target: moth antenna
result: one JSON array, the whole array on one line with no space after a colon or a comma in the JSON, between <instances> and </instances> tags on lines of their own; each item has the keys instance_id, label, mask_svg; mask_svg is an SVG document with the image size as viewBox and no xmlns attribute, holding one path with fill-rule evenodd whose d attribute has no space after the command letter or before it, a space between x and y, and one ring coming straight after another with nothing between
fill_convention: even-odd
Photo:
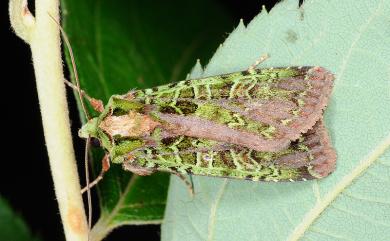
<instances>
[{"instance_id":1,"label":"moth antenna","mask_svg":"<svg viewBox=\"0 0 390 241\"><path fill-rule=\"evenodd\" d=\"M195 194L194 189L192 178L191 174L190 177L190 181L188 181L184 175L176 171L170 170L172 171L168 171L171 173L177 176L184 182L188 189L189 193L191 197L192 198L193 198Z\"/></svg>"},{"instance_id":2,"label":"moth antenna","mask_svg":"<svg viewBox=\"0 0 390 241\"><path fill-rule=\"evenodd\" d=\"M76 83L76 90L78 93L82 108L86 118L89 121L90 117L85 106L85 104L83 98L83 92L80 88L80 84L79 80L73 52L68 38L65 32L57 20L49 13L48 12L49 17L57 24L60 30L62 36L67 47L71 60L72 66L72 70L75 77ZM91 192L89 188L87 188L87 192L88 214L88 241L90 240L90 232L92 225L92 209ZM89 136L86 140L84 157L85 165L85 176L87 187L89 187L89 182L90 176L89 178L88 157L89 145L90 141L90 137ZM65 81L66 84L74 87L74 85L68 81L66 79Z\"/></svg>"},{"instance_id":3,"label":"moth antenna","mask_svg":"<svg viewBox=\"0 0 390 241\"><path fill-rule=\"evenodd\" d=\"M191 182L191 187L193 194L191 195L194 195L195 191L194 187L193 178L191 174L189 174L190 184Z\"/></svg>"},{"instance_id":4,"label":"moth antenna","mask_svg":"<svg viewBox=\"0 0 390 241\"><path fill-rule=\"evenodd\" d=\"M89 136L86 140L85 151L84 156L85 160L85 176L87 188L87 193L88 211L88 226L89 230L88 235L88 241L90 240L90 232L92 225L92 208L91 195L91 191L89 187L90 183L89 182L89 177L88 158L88 154L89 148L90 138Z\"/></svg>"},{"instance_id":5,"label":"moth antenna","mask_svg":"<svg viewBox=\"0 0 390 241\"><path fill-rule=\"evenodd\" d=\"M94 109L95 110L99 112L103 112L104 110L104 106L102 101L101 100L90 97L85 91L81 89L81 92L82 96L86 98ZM65 84L72 88L73 89L77 91L78 91L78 87L76 86L71 82L66 79L64 79Z\"/></svg>"},{"instance_id":6,"label":"moth antenna","mask_svg":"<svg viewBox=\"0 0 390 241\"><path fill-rule=\"evenodd\" d=\"M58 26L60 30L62 36L67 47L71 60L72 66L72 70L75 77L76 85L77 89L76 90L78 93L82 108L87 120L91 119L90 118L90 117L85 106L85 104L82 97L83 96L82 91L80 88L80 83L79 81L77 68L75 62L73 51L68 38L65 32L57 20L49 13L48 14L52 19ZM69 85L70 82L66 80L65 83L67 83Z\"/></svg>"}]
</instances>

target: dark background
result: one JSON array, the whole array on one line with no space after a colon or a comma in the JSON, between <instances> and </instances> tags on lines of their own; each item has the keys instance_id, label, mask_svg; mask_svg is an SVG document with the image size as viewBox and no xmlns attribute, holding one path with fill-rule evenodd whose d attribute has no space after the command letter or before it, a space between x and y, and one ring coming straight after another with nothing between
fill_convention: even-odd
<instances>
[{"instance_id":1,"label":"dark background","mask_svg":"<svg viewBox=\"0 0 390 241\"><path fill-rule=\"evenodd\" d=\"M49 168L49 164L44 139L37 95L35 87L34 74L29 46L25 43L12 32L9 21L7 1L1 1L1 30L1 77L2 81L1 90L1 106L2 148L0 183L0 196L8 201L16 212L21 215L34 234L44 240L64 240L63 232ZM229 28L221 31L221 36L225 36L232 31L242 17L246 25L259 11L264 4L269 11L276 1L246 0L242 1L226 0L219 0L222 6L231 16L235 24ZM104 240L160 240L160 225L147 225L145 226L125 226L114 231ZM82 156L84 142L77 137L77 129L80 124L75 102L72 95L68 95L73 129L74 143L78 156Z\"/></svg>"}]
</instances>

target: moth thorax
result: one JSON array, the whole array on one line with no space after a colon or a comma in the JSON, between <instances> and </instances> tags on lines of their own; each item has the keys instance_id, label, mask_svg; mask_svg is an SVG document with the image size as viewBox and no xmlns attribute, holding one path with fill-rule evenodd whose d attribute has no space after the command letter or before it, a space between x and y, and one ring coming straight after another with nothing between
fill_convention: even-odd
<instances>
[{"instance_id":1,"label":"moth thorax","mask_svg":"<svg viewBox=\"0 0 390 241\"><path fill-rule=\"evenodd\" d=\"M104 120L98 125L104 132L108 134L112 137L114 136L129 137L138 137L142 136L149 135L151 131L153 131L160 123L153 120L150 116L133 111L130 111L126 114L118 116L110 115L104 118Z\"/></svg>"}]
</instances>

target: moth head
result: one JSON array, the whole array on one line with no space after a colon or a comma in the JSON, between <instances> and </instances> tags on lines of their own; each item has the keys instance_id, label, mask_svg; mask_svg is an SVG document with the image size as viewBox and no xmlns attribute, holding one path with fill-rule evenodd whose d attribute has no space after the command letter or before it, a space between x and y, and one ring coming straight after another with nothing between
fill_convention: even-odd
<instances>
[{"instance_id":1,"label":"moth head","mask_svg":"<svg viewBox=\"0 0 390 241\"><path fill-rule=\"evenodd\" d=\"M92 137L98 138L97 133L97 126L98 118L91 118L87 123L82 126L78 133L79 137L83 138L87 138Z\"/></svg>"}]
</instances>

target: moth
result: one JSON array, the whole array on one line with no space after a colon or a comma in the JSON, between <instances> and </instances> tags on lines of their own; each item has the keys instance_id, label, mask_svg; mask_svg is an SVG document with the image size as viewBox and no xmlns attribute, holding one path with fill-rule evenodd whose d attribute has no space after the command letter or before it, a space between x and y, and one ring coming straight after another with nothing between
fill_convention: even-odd
<instances>
[{"instance_id":1,"label":"moth","mask_svg":"<svg viewBox=\"0 0 390 241\"><path fill-rule=\"evenodd\" d=\"M92 137L97 139L106 152L105 161L120 164L124 169L143 176L159 171L174 173L183 179L184 174L229 178L246 179L254 181L303 181L325 177L334 171L336 163L336 153L331 144L330 139L322 119L323 112L329 100L335 76L323 67L283 67L255 69L254 64L248 70L204 78L187 80L142 90L133 90L123 95L113 95L104 108L99 106L100 115L89 120L79 131L80 137L87 138Z\"/></svg>"}]
</instances>

